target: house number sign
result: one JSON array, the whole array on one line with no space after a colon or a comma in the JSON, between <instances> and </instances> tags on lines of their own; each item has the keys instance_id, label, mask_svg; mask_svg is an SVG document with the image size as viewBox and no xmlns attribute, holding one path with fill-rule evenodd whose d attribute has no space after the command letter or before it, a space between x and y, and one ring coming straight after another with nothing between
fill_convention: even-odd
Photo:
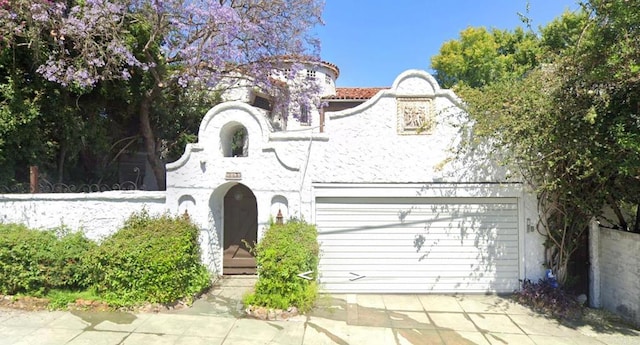
<instances>
[{"instance_id":1,"label":"house number sign","mask_svg":"<svg viewBox=\"0 0 640 345\"><path fill-rule=\"evenodd\" d=\"M226 172L225 175L225 179L228 180L241 180L242 178L241 172Z\"/></svg>"}]
</instances>

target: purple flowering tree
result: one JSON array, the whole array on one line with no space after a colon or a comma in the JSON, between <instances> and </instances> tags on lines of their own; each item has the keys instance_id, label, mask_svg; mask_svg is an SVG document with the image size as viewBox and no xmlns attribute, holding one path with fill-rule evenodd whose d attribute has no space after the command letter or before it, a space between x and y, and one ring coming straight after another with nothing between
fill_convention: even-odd
<instances>
[{"instance_id":1,"label":"purple flowering tree","mask_svg":"<svg viewBox=\"0 0 640 345\"><path fill-rule=\"evenodd\" d=\"M134 100L129 100L139 121L139 130L144 142L147 157L160 189L166 188L162 154L162 138L158 138L154 128L156 109L162 108L163 93L170 92L198 93L204 90L215 90L221 85L230 85L229 79L245 79L265 92L283 97L278 104L285 104L291 99L308 104L317 103L317 87L307 84L287 85L272 77L273 70L283 70L290 57L304 56L306 61L319 59L319 42L309 31L321 22L322 0L317 0L135 0L131 1L113 0L58 1L54 0L0 0L0 43L6 46L19 42L31 49L38 62L37 72L47 80L74 90L90 90L104 83L135 83Z\"/></svg>"}]
</instances>

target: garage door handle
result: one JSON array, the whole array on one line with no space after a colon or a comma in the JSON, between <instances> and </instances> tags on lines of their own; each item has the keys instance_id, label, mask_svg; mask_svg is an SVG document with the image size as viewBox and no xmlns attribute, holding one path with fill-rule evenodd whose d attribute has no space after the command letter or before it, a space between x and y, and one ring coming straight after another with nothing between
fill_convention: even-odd
<instances>
[{"instance_id":1,"label":"garage door handle","mask_svg":"<svg viewBox=\"0 0 640 345\"><path fill-rule=\"evenodd\" d=\"M348 280L352 281L355 281L366 277L367 276L357 274L357 273L350 272L348 273L356 277L354 277Z\"/></svg>"}]
</instances>

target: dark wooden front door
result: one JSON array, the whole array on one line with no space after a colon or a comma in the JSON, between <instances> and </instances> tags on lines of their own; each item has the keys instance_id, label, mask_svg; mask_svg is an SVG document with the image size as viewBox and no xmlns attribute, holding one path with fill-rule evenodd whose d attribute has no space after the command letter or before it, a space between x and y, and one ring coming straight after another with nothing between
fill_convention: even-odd
<instances>
[{"instance_id":1,"label":"dark wooden front door","mask_svg":"<svg viewBox=\"0 0 640 345\"><path fill-rule=\"evenodd\" d=\"M241 184L237 184L228 191L224 198L224 241L223 264L223 274L256 274L256 263L255 258L250 252L244 242L248 243L252 246L257 240L257 207L256 198L249 188Z\"/></svg>"}]
</instances>

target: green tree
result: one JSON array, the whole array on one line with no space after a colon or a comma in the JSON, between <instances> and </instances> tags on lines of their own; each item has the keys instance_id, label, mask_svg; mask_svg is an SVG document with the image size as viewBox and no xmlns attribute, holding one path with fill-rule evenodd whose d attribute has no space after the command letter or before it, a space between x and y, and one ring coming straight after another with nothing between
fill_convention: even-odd
<instances>
[{"instance_id":1,"label":"green tree","mask_svg":"<svg viewBox=\"0 0 640 345\"><path fill-rule=\"evenodd\" d=\"M564 14L540 30L540 57L537 64L522 64L511 69L525 68L527 72L520 75L504 75L500 78L471 75L458 74L453 78L472 118L474 132L503 163L519 171L538 196L540 219L538 228L547 238L547 265L556 271L561 281L566 280L568 259L580 244L579 239L593 216L603 217L604 206L610 206L616 215L610 221L621 230L640 231L640 214L638 208L640 189L640 99L639 95L640 27L640 4L617 0L592 0L584 3L581 11ZM631 215L625 213L624 209L632 211Z\"/></svg>"},{"instance_id":2,"label":"green tree","mask_svg":"<svg viewBox=\"0 0 640 345\"><path fill-rule=\"evenodd\" d=\"M283 86L271 77L271 71L284 69L283 56L309 56L309 60L317 59L319 43L309 30L321 22L322 2L318 0L255 1L251 0L181 0L155 1L93 0L81 1L18 0L0 3L0 38L7 46L26 48L34 58L36 72L45 80L82 95L98 90L104 92L119 87L126 91L116 108L125 109L124 118L137 120L134 126L142 142L147 159L160 189L165 189L165 173L163 168L173 137L163 137L179 119L162 119L162 115L170 115L177 92L180 99L201 99L201 95L230 80L248 80L257 87L281 96L282 105L292 101L307 105L318 102L318 86L310 83ZM301 64L293 64L292 69L298 71ZM123 117L101 111L101 115ZM189 107L180 107L181 112L189 111Z\"/></svg>"},{"instance_id":3,"label":"green tree","mask_svg":"<svg viewBox=\"0 0 640 345\"><path fill-rule=\"evenodd\" d=\"M444 87L449 88L462 82L472 87L481 87L498 80L513 77L519 77L538 64L540 51L540 40L536 35L519 28L512 31L495 29L489 30L483 27L476 28L470 27L461 32L459 39L445 42L440 49L439 54L432 57L431 64L435 72L435 79Z\"/></svg>"},{"instance_id":4,"label":"green tree","mask_svg":"<svg viewBox=\"0 0 640 345\"><path fill-rule=\"evenodd\" d=\"M0 0L0 47L28 52L30 65L39 78L54 84L66 93L61 99L76 119L69 128L74 132L85 129L90 136L89 126L80 126L88 111L91 119L108 118L106 133L123 133L118 139L107 141L115 151L122 152L121 146L140 139L148 162L160 189L165 189L164 162L177 151L174 143L193 138L194 112L203 108L183 101L202 101L210 107L216 103L216 94L210 91L231 80L246 80L265 91L284 96L278 98L285 105L290 98L308 105L319 101L317 95L319 84L282 85L271 78L271 71L284 69L283 56L307 56L310 61L318 59L319 43L309 30L321 22L322 0L255 1L251 0L178 0L156 1L93 0L81 1L20 0L12 1ZM68 140L57 143L61 162L76 157ZM300 64L293 64L292 71L300 69Z\"/></svg>"}]
</instances>

